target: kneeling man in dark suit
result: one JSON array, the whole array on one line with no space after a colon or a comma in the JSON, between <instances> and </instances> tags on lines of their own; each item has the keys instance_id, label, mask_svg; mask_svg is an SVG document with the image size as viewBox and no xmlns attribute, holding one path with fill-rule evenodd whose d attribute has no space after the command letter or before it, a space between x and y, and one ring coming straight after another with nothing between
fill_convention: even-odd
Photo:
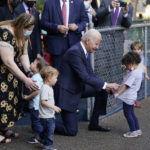
<instances>
[{"instance_id":1,"label":"kneeling man in dark suit","mask_svg":"<svg viewBox=\"0 0 150 150\"><path fill-rule=\"evenodd\" d=\"M89 61L88 57L88 53L92 53L98 48L102 38L101 39L101 35L97 30L93 29L90 29L92 30L87 31L80 42L76 44L68 50L67 51L64 55L62 64L60 68L60 76L58 81L57 90L55 94L56 96L56 103L62 110L61 115L63 123L57 123L56 121L56 127L55 132L61 134L70 136L74 136L77 134L78 130L78 123L76 111L77 110L80 99L83 98L95 96L95 101L93 113L91 117L89 126L88 127L89 130L108 131L111 129L107 128L103 128L105 127L99 125L98 123L98 119L99 115L106 115L107 94L106 90L113 90L118 88L118 84L112 83L107 83L102 80L94 73Z\"/></svg>"}]
</instances>

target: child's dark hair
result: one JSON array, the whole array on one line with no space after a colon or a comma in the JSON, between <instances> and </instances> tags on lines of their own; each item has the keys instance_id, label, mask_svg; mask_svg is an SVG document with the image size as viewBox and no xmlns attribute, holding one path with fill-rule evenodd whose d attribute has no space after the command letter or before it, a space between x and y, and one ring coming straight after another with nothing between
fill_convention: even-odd
<instances>
[{"instance_id":1,"label":"child's dark hair","mask_svg":"<svg viewBox=\"0 0 150 150\"><path fill-rule=\"evenodd\" d=\"M141 61L140 55L134 52L129 52L123 56L122 61L122 65L126 65L125 66L127 65L134 64L138 65Z\"/></svg>"},{"instance_id":2,"label":"child's dark hair","mask_svg":"<svg viewBox=\"0 0 150 150\"><path fill-rule=\"evenodd\" d=\"M132 43L131 46L131 51L135 50L136 47L140 49L141 50L143 50L143 46L141 42L140 41L136 41Z\"/></svg>"},{"instance_id":3,"label":"child's dark hair","mask_svg":"<svg viewBox=\"0 0 150 150\"><path fill-rule=\"evenodd\" d=\"M44 58L40 57L42 58L36 58L37 63L37 67L39 70L40 72L41 70L41 69L45 67L45 66L49 66L48 62L46 62Z\"/></svg>"}]
</instances>

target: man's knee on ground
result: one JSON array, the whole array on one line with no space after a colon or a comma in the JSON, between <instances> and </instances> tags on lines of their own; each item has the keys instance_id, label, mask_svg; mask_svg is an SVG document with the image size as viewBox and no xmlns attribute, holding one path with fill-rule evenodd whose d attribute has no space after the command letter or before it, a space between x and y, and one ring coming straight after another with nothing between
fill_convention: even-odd
<instances>
[{"instance_id":1,"label":"man's knee on ground","mask_svg":"<svg viewBox=\"0 0 150 150\"><path fill-rule=\"evenodd\" d=\"M74 129L67 129L67 131L66 135L69 136L76 136L78 131L79 130L74 130L76 129L72 130Z\"/></svg>"}]
</instances>

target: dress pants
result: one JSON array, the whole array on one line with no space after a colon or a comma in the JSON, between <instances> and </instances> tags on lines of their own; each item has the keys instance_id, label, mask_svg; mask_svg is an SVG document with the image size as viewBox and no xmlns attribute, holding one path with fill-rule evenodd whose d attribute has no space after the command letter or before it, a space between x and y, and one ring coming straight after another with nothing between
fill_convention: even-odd
<instances>
[{"instance_id":1,"label":"dress pants","mask_svg":"<svg viewBox=\"0 0 150 150\"><path fill-rule=\"evenodd\" d=\"M100 90L102 91L98 92L92 87L88 85L87 84L84 88L83 92L82 90L82 94L81 98L85 98L95 96L95 100L94 107L91 119L90 120L90 125L97 126L98 124L98 119L99 115L105 115L106 113L107 98L108 96L106 91L104 90ZM63 123L57 122L56 123L56 127L55 131L56 133L71 136L75 136L77 134L78 130L78 121L76 111L72 112L64 110L62 110L61 115Z\"/></svg>"},{"instance_id":2,"label":"dress pants","mask_svg":"<svg viewBox=\"0 0 150 150\"><path fill-rule=\"evenodd\" d=\"M41 125L43 126L43 130L40 135L40 139L41 143L45 146L49 146L53 144L53 136L55 128L55 119L53 118L46 118L48 119L44 118L40 118Z\"/></svg>"},{"instance_id":3,"label":"dress pants","mask_svg":"<svg viewBox=\"0 0 150 150\"><path fill-rule=\"evenodd\" d=\"M135 131L140 129L139 126L138 120L134 112L134 105L129 105L124 102L123 103L123 109L124 115L127 120L130 130L131 131Z\"/></svg>"},{"instance_id":4,"label":"dress pants","mask_svg":"<svg viewBox=\"0 0 150 150\"><path fill-rule=\"evenodd\" d=\"M70 48L68 35L67 37L66 37L63 39L62 39L64 42L61 48L60 53L56 54L52 54L51 52L51 58L53 67L59 70L60 70L60 66L61 66L64 53ZM59 44L58 42L57 44Z\"/></svg>"},{"instance_id":5,"label":"dress pants","mask_svg":"<svg viewBox=\"0 0 150 150\"><path fill-rule=\"evenodd\" d=\"M63 55L59 54L61 55L52 55L51 54L52 60L53 67L59 70L60 70L60 66L62 62Z\"/></svg>"}]
</instances>

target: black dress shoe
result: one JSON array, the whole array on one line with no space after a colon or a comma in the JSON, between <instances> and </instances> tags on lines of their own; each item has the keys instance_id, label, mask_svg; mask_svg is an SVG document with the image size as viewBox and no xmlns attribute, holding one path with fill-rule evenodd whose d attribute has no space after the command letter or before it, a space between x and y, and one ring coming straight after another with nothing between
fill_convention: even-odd
<instances>
[{"instance_id":1,"label":"black dress shoe","mask_svg":"<svg viewBox=\"0 0 150 150\"><path fill-rule=\"evenodd\" d=\"M98 125L97 126L89 125L88 128L89 131L99 131L108 132L112 129L108 128Z\"/></svg>"}]
</instances>

